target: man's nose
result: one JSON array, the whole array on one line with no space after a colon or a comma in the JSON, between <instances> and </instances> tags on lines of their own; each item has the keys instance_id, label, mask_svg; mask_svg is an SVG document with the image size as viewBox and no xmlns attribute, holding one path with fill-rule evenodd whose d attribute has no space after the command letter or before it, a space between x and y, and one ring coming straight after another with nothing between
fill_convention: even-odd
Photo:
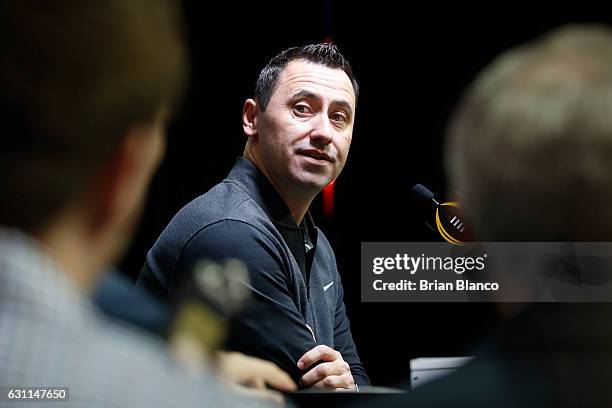
<instances>
[{"instance_id":1,"label":"man's nose","mask_svg":"<svg viewBox=\"0 0 612 408\"><path fill-rule=\"evenodd\" d=\"M329 118L325 115L322 114L317 116L316 120L313 121L313 128L310 134L311 140L315 146L324 146L331 143L333 138L333 130L332 125Z\"/></svg>"}]
</instances>

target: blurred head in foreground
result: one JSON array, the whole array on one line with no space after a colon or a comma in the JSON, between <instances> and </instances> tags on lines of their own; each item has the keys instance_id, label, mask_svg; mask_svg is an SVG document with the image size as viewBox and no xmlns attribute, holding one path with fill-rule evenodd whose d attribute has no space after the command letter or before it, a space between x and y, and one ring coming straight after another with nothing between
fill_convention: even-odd
<instances>
[{"instance_id":1,"label":"blurred head in foreground","mask_svg":"<svg viewBox=\"0 0 612 408\"><path fill-rule=\"evenodd\" d=\"M0 108L4 132L0 140L0 225L20 230L37 238L80 286L91 286L95 273L116 259L129 241L151 177L165 151L165 123L181 96L185 80L186 56L179 18L179 2L154 0L143 6L139 1L79 1L45 2L21 0L1 2L0 47L5 63L0 66Z\"/></svg>"},{"instance_id":2,"label":"blurred head in foreground","mask_svg":"<svg viewBox=\"0 0 612 408\"><path fill-rule=\"evenodd\" d=\"M446 168L451 184L463 194L466 212L480 241L599 241L612 239L612 218L608 215L612 198L612 29L596 25L583 26L565 26L535 41L504 53L482 72L464 96L451 122L446 147Z\"/></svg>"}]
</instances>

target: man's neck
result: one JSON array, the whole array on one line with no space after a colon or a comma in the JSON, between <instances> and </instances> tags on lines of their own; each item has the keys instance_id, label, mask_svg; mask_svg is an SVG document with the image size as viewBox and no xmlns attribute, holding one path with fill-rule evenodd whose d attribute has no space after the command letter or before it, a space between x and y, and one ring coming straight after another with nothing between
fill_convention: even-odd
<instances>
[{"instance_id":1,"label":"man's neck","mask_svg":"<svg viewBox=\"0 0 612 408\"><path fill-rule=\"evenodd\" d=\"M277 183L266 170L264 165L259 161L257 156L245 149L243 157L253 163L272 185L281 197L288 208L296 224L299 225L302 221L309 208L310 204L318 193L318 191L310 191L303 188L290 189L281 188L281 183Z\"/></svg>"},{"instance_id":2,"label":"man's neck","mask_svg":"<svg viewBox=\"0 0 612 408\"><path fill-rule=\"evenodd\" d=\"M285 203L289 209L291 214L297 225L299 225L302 221L309 208L310 204L314 198L314 196L305 200L296 199L297 194L293 194L289 192L284 193L274 186L279 193L283 199Z\"/></svg>"},{"instance_id":3,"label":"man's neck","mask_svg":"<svg viewBox=\"0 0 612 408\"><path fill-rule=\"evenodd\" d=\"M105 262L101 262L104 257L103 252L93 240L89 237L74 223L68 220L62 222L58 222L36 235L42 244L45 252L60 265L61 272L71 281L85 293L90 292L95 285Z\"/></svg>"}]
</instances>

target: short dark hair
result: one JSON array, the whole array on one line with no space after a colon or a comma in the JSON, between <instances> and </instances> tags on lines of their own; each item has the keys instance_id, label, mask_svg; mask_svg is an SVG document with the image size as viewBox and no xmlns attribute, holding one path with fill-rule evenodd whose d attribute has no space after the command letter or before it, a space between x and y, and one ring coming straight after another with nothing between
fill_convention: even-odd
<instances>
[{"instance_id":1,"label":"short dark hair","mask_svg":"<svg viewBox=\"0 0 612 408\"><path fill-rule=\"evenodd\" d=\"M98 0L94 1L68 0L63 1L5 0L0 7L0 48L4 62L0 66L0 111L2 134L0 141L0 224L37 232L85 191L97 171L117 147L122 137L132 124L153 122L163 106L171 108L180 101L186 75L186 52L183 46L180 3L173 0Z\"/></svg>"},{"instance_id":2,"label":"short dark hair","mask_svg":"<svg viewBox=\"0 0 612 408\"><path fill-rule=\"evenodd\" d=\"M464 96L450 125L447 146L447 173L453 186L463 193L466 212L473 222L481 240L519 241L596 241L612 239L612 218L610 212L612 191L612 30L608 27L595 25L563 27L527 45L509 51L496 59L477 79Z\"/></svg>"},{"instance_id":3,"label":"short dark hair","mask_svg":"<svg viewBox=\"0 0 612 408\"><path fill-rule=\"evenodd\" d=\"M321 43L289 48L281 52L270 60L266 66L261 70L255 86L254 97L259 104L262 111L265 111L268 103L277 86L280 74L289 62L296 60L303 60L323 65L330 68L335 68L343 70L347 75L351 82L357 99L359 92L359 87L348 60L341 54L336 45Z\"/></svg>"}]
</instances>

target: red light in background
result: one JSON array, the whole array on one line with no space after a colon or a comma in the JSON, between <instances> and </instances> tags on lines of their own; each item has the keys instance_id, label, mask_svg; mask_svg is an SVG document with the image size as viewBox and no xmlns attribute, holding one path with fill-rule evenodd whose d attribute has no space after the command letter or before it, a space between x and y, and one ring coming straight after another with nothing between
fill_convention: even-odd
<instances>
[{"instance_id":1,"label":"red light in background","mask_svg":"<svg viewBox=\"0 0 612 408\"><path fill-rule=\"evenodd\" d=\"M330 218L333 214L334 208L334 196L335 180L331 181L326 187L324 187L322 192L323 196L323 211L326 217Z\"/></svg>"}]
</instances>

